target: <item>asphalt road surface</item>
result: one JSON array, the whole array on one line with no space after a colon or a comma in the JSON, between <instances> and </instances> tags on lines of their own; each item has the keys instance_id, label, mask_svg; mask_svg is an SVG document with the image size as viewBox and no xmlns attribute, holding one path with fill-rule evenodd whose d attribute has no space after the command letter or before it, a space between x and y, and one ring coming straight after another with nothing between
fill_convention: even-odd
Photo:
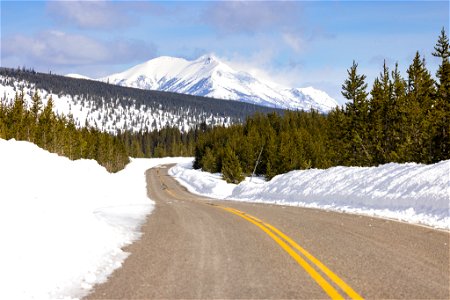
<instances>
[{"instance_id":1,"label":"asphalt road surface","mask_svg":"<svg viewBox=\"0 0 450 300\"><path fill-rule=\"evenodd\" d=\"M450 299L449 248L450 232L381 219L311 209L215 200L197 196L189 193L167 174L168 166L147 170L148 195L157 203L142 230L144 234L141 239L124 250L131 253L122 267L114 272L106 283L96 286L89 299L171 299L175 298L230 299L320 299L338 298L393 299Z\"/></svg>"}]
</instances>

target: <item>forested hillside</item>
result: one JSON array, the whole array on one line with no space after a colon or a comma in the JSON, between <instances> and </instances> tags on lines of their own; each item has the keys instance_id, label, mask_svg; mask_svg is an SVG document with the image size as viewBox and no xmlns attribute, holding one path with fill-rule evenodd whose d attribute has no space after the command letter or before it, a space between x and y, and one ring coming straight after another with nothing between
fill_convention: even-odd
<instances>
[{"instance_id":1,"label":"forested hillside","mask_svg":"<svg viewBox=\"0 0 450 300\"><path fill-rule=\"evenodd\" d=\"M55 75L39 73L23 68L14 69L0 68L0 89L3 102L12 102L15 92L24 90L27 101L36 90L43 97L44 103L49 96L53 97L54 109L58 114L73 115L76 126L80 127L86 124L115 134L119 131L151 131L168 126L178 127L182 131L186 131L205 121L208 125L227 125L245 120L246 117L256 112L266 113L276 111L282 113L282 110L253 105L252 104L165 92L153 91L118 86L92 80L78 79Z\"/></svg>"},{"instance_id":2,"label":"forested hillside","mask_svg":"<svg viewBox=\"0 0 450 300\"><path fill-rule=\"evenodd\" d=\"M117 137L107 133L91 127L76 128L72 117L57 116L52 110L53 102L51 98L47 101L47 105L43 106L42 101L38 93L35 93L32 98L32 106L28 108L25 103L23 93L17 93L14 101L11 105L7 105L0 101L0 138L7 139L25 140L33 143L44 149L54 153L65 156L73 160L81 158L95 159L109 171L114 172L123 169L129 160L125 147L122 141Z\"/></svg>"},{"instance_id":3,"label":"forested hillside","mask_svg":"<svg viewBox=\"0 0 450 300\"><path fill-rule=\"evenodd\" d=\"M345 106L333 110L327 115L322 115L315 112L289 112L281 116L275 113L264 115L260 114L247 118L245 124L213 128L200 137L195 150L195 167L212 172L222 172L225 179L230 182L240 182L244 175L255 173L269 178L295 169L318 168L326 168L334 166L374 166L390 162L413 162L429 164L450 158L450 83L449 40L443 29L432 54L442 60L434 80L427 68L425 59L417 52L412 63L407 70L407 79L403 78L396 64L392 70L385 64L379 76L375 80L370 91L367 90L366 76L358 73L358 65L354 61L348 72L348 77L342 86L342 94L348 101Z\"/></svg>"},{"instance_id":4,"label":"forested hillside","mask_svg":"<svg viewBox=\"0 0 450 300\"><path fill-rule=\"evenodd\" d=\"M283 112L279 110L244 103L156 91L147 91L107 84L101 82L40 73L23 68L14 69L0 68L0 85L4 91L0 96L0 138L30 141L45 149L73 159L84 158L95 159L109 170L114 172L123 168L128 162L128 157L193 156L196 139L201 131L205 131L206 127L219 125L228 126L233 123L240 122L256 111L268 112L272 111Z\"/></svg>"},{"instance_id":5,"label":"forested hillside","mask_svg":"<svg viewBox=\"0 0 450 300\"><path fill-rule=\"evenodd\" d=\"M186 132L182 132L176 127L167 127L149 132L138 132L124 131L114 135L89 126L77 128L71 115L67 117L57 115L52 111L53 101L51 97L44 106L38 93L33 93L32 104L29 108L25 103L23 93L18 92L12 104L5 104L0 100L0 138L22 140L31 142L48 151L65 156L73 160L81 158L95 159L109 171L114 172L123 169L129 161L128 157L154 157L177 156L193 156L196 141L199 135L206 130L207 125L202 123Z\"/></svg>"}]
</instances>

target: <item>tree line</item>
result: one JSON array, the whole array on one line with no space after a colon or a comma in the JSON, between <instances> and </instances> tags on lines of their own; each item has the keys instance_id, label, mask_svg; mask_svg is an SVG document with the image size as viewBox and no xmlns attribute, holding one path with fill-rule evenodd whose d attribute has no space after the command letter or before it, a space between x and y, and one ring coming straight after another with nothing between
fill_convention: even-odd
<instances>
[{"instance_id":1,"label":"tree line","mask_svg":"<svg viewBox=\"0 0 450 300\"><path fill-rule=\"evenodd\" d=\"M122 140L117 137L88 126L81 128L76 127L72 116L58 116L53 111L53 101L51 96L44 107L41 98L37 92L33 93L31 106L27 107L23 91L20 93L16 93L14 101L9 105L4 98L0 103L0 137L7 140L12 139L28 141L33 143L46 150L69 158L73 160L82 158L89 159L95 159L99 164L103 166L110 172L115 172L123 169L129 161L129 158Z\"/></svg>"},{"instance_id":2,"label":"tree line","mask_svg":"<svg viewBox=\"0 0 450 300\"><path fill-rule=\"evenodd\" d=\"M48 151L67 157L72 160L83 158L95 160L110 172L116 172L124 168L129 161L129 157L141 158L175 156L193 156L196 139L207 127L206 123L202 123L187 132L182 132L176 127L165 127L159 130L134 132L130 131L120 131L115 135L100 130L87 124L83 127L76 126L73 116L59 116L53 112L54 103L50 95L45 106L36 90L32 95L31 105L26 104L24 91L16 93L14 101L9 104L4 98L0 103L0 137L7 140L12 139L27 141L31 142Z\"/></svg>"},{"instance_id":3,"label":"tree line","mask_svg":"<svg viewBox=\"0 0 450 300\"><path fill-rule=\"evenodd\" d=\"M275 111L283 114L283 109L260 106L248 103L169 92L133 88L110 84L94 80L78 79L52 74L40 73L24 67L15 69L0 67L0 84L14 87L18 82L25 83L28 88L42 89L61 96L70 95L73 99L77 98L83 104L90 102L95 110L102 108L106 102L114 108L134 106L138 108L144 106L155 112L160 110L175 115L179 115L190 124L199 124L206 118L213 116L217 119L229 118L232 123L242 122L248 116L258 112L268 113Z\"/></svg>"},{"instance_id":4,"label":"tree line","mask_svg":"<svg viewBox=\"0 0 450 300\"><path fill-rule=\"evenodd\" d=\"M270 179L275 175L297 169L318 168L326 168L334 166L374 166L390 162L413 162L429 164L450 158L450 81L449 40L443 28L432 53L441 60L434 80L426 67L425 59L417 52L407 71L407 79L403 78L396 64L392 71L384 62L383 70L374 82L370 91L367 90L366 75L358 73L358 65L355 61L347 71L348 77L342 86L342 94L348 101L345 106L335 108L327 115L322 115L317 112L287 112L282 116L275 113L257 114L247 118L243 124L237 124L227 128L217 127L208 130L200 136L196 145L194 168L199 168L211 172L221 172L227 181L236 183L241 181L244 175L257 174Z\"/></svg>"},{"instance_id":5,"label":"tree line","mask_svg":"<svg viewBox=\"0 0 450 300\"><path fill-rule=\"evenodd\" d=\"M208 127L204 122L183 133L176 127L167 126L159 130L133 132L129 131L119 132L118 137L124 144L128 155L132 157L143 158L156 157L154 158L167 157L180 157L178 156L186 157L193 156L196 143L200 134L202 134Z\"/></svg>"}]
</instances>

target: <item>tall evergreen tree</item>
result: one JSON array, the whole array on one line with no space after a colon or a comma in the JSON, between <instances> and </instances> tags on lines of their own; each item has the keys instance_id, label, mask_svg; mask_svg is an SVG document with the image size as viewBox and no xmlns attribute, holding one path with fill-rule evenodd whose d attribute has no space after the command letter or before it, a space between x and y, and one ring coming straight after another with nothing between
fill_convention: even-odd
<instances>
[{"instance_id":1,"label":"tall evergreen tree","mask_svg":"<svg viewBox=\"0 0 450 300\"><path fill-rule=\"evenodd\" d=\"M417 51L413 61L407 71L408 75L407 97L408 113L410 120L406 138L405 150L405 154L408 160L417 162L428 163L432 161L431 157L432 153L432 128L431 124L432 120L432 109L434 105L435 90L434 86L434 82L429 72L426 68L425 59L422 59Z\"/></svg>"},{"instance_id":2,"label":"tall evergreen tree","mask_svg":"<svg viewBox=\"0 0 450 300\"><path fill-rule=\"evenodd\" d=\"M39 117L38 124L39 139L37 141L39 146L44 148L48 148L52 145L55 116L53 112L53 103L52 96L50 96L42 112ZM54 148L49 150L54 151Z\"/></svg>"},{"instance_id":3,"label":"tall evergreen tree","mask_svg":"<svg viewBox=\"0 0 450 300\"><path fill-rule=\"evenodd\" d=\"M379 77L375 79L371 92L371 99L369 103L369 126L370 124L369 132L371 143L371 151L373 154L374 163L381 164L386 162L389 150L388 148L390 142L387 133L390 123L387 117L388 106L391 101L392 93L391 84L389 76L389 69L384 61L383 70Z\"/></svg>"},{"instance_id":4,"label":"tall evergreen tree","mask_svg":"<svg viewBox=\"0 0 450 300\"><path fill-rule=\"evenodd\" d=\"M434 134L432 144L433 153L432 158L433 162L450 158L450 60L449 62L450 52L449 39L446 34L444 28L443 28L437 42L433 56L441 58L441 63L437 71L436 76L438 80L436 83L437 88L436 101L433 112L433 128Z\"/></svg>"},{"instance_id":5,"label":"tall evergreen tree","mask_svg":"<svg viewBox=\"0 0 450 300\"><path fill-rule=\"evenodd\" d=\"M6 103L6 99L0 99L0 138L5 138L7 130L6 129L6 122L5 124L6 116L6 107L4 103L5 101Z\"/></svg>"},{"instance_id":6,"label":"tall evergreen tree","mask_svg":"<svg viewBox=\"0 0 450 300\"><path fill-rule=\"evenodd\" d=\"M349 130L348 129L348 119L345 112L343 107L337 107L328 114L326 130L328 134L327 137L328 138L325 142L325 146L328 150L328 154L331 161L330 165L348 165L349 152L348 150L349 146L345 143L348 143Z\"/></svg>"},{"instance_id":7,"label":"tall evergreen tree","mask_svg":"<svg viewBox=\"0 0 450 300\"><path fill-rule=\"evenodd\" d=\"M42 107L42 103L41 99L37 90L36 90L33 95L32 98L32 104L30 110L31 115L35 123L36 122L38 121L38 117Z\"/></svg>"},{"instance_id":8,"label":"tall evergreen tree","mask_svg":"<svg viewBox=\"0 0 450 300\"><path fill-rule=\"evenodd\" d=\"M27 139L26 117L27 112L25 100L25 95L23 89L20 93L16 93L14 102L11 111L10 125L10 129L13 134L10 134L10 137L14 138L17 140L23 140Z\"/></svg>"},{"instance_id":9,"label":"tall evergreen tree","mask_svg":"<svg viewBox=\"0 0 450 300\"><path fill-rule=\"evenodd\" d=\"M350 69L347 71L348 77L342 86L342 95L349 101L346 105L346 110L348 122L347 134L345 135L346 143L350 147L343 151L348 151L349 157L349 163L353 165L370 165L372 158L369 152L369 134L367 125L368 119L368 112L367 85L365 81L366 77L365 75L359 75L357 71L358 64L354 61Z\"/></svg>"},{"instance_id":10,"label":"tall evergreen tree","mask_svg":"<svg viewBox=\"0 0 450 300\"><path fill-rule=\"evenodd\" d=\"M386 134L390 137L390 145L388 153L388 162L403 162L405 161L400 154L400 146L406 135L406 125L408 121L406 95L407 84L403 77L402 77L398 68L398 63L396 63L395 68L392 72L391 76L392 80L392 96L391 101L389 104L389 108L386 113L386 116L390 123L389 130Z\"/></svg>"},{"instance_id":11,"label":"tall evergreen tree","mask_svg":"<svg viewBox=\"0 0 450 300\"><path fill-rule=\"evenodd\" d=\"M42 107L42 103L41 98L39 95L38 91L36 90L33 95L32 98L32 104L30 110L30 125L29 123L30 129L30 141L34 143L36 143L38 137L37 128L37 124L39 119L39 115Z\"/></svg>"}]
</instances>

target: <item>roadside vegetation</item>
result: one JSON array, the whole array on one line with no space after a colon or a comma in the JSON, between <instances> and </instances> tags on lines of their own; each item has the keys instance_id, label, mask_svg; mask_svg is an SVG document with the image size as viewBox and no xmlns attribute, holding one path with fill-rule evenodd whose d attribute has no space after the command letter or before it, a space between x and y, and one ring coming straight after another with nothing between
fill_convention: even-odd
<instances>
[{"instance_id":1,"label":"roadside vegetation","mask_svg":"<svg viewBox=\"0 0 450 300\"><path fill-rule=\"evenodd\" d=\"M28 107L24 98L24 92L16 93L14 101L8 106L5 101L0 101L0 138L21 140L31 142L46 150L67 157L72 160L83 158L95 160L110 172L116 172L123 169L129 161L129 157L154 157L177 156L192 156L195 146L195 141L201 129L195 128L185 133L180 132L178 128L168 127L150 132L139 132L135 133L127 131L114 135L86 125L79 129L75 124L72 116L58 116L53 111L53 102L51 98L47 100L47 105L43 105L41 98L37 92L33 94L31 107ZM206 128L206 124L200 124L199 128Z\"/></svg>"},{"instance_id":2,"label":"roadside vegetation","mask_svg":"<svg viewBox=\"0 0 450 300\"><path fill-rule=\"evenodd\" d=\"M53 107L53 100L49 98L44 108L41 99L38 93L34 93L32 100L32 105L28 108L24 99L24 92L16 93L14 102L10 105L5 105L6 101L0 101L0 138L22 140L31 142L46 150L69 158L73 160L82 158L89 159L95 159L110 172L115 172L124 168L129 161L124 145L119 138L91 127L76 128L72 117L58 116L52 111Z\"/></svg>"},{"instance_id":3,"label":"roadside vegetation","mask_svg":"<svg viewBox=\"0 0 450 300\"><path fill-rule=\"evenodd\" d=\"M319 168L326 168L334 166L375 166L391 162L414 162L428 164L450 159L450 83L449 40L443 29L432 54L441 59L435 81L427 69L425 59L417 52L412 63L407 70L407 79L403 78L396 64L392 71L385 63L380 74L375 80L370 91L367 90L366 76L358 73L358 64L354 62L348 71L348 77L342 86L342 94L348 101L345 106L336 108L327 115L322 115L316 112L288 112L281 116L275 113L259 114L247 118L243 124L237 124L230 127L216 127L205 132L199 139L196 146L194 168L202 169L210 172L222 172L224 178L229 182L238 183L247 175L253 174L262 175L269 179L279 174L298 169Z\"/></svg>"}]
</instances>

